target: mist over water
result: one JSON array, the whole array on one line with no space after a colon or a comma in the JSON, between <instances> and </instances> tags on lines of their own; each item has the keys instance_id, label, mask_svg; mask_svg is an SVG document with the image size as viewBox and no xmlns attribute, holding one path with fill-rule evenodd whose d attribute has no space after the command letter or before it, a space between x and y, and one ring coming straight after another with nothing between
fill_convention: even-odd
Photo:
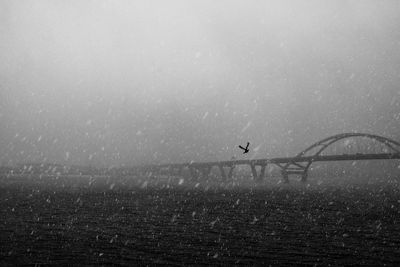
<instances>
[{"instance_id":1,"label":"mist over water","mask_svg":"<svg viewBox=\"0 0 400 267\"><path fill-rule=\"evenodd\" d=\"M399 140L400 70L399 41L400 9L398 1L331 1L327 3L319 1L296 2L292 1L170 1L166 4L162 1L67 1L2 1L0 5L0 123L2 130L0 136L1 164L8 165L30 162L42 162L104 166L126 164L229 160L232 156L243 157L237 146L250 140L252 149L245 159L294 155L318 140L337 133L357 131L373 133Z\"/></svg>"},{"instance_id":2,"label":"mist over water","mask_svg":"<svg viewBox=\"0 0 400 267\"><path fill-rule=\"evenodd\" d=\"M167 265L208 265L212 266L255 265L338 265L399 266L400 262L400 142L400 2L364 0L250 1L222 0L120 1L2 0L0 4L0 219L0 265L126 265L130 266Z\"/></svg>"}]
</instances>

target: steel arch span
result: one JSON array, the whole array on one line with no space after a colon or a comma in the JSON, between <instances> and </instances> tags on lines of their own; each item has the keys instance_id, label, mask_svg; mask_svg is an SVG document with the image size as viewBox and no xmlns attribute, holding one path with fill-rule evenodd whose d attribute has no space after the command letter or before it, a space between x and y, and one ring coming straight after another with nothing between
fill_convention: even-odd
<instances>
[{"instance_id":1,"label":"steel arch span","mask_svg":"<svg viewBox=\"0 0 400 267\"><path fill-rule=\"evenodd\" d=\"M302 176L302 181L306 181L309 167L316 158L320 156L322 152L335 143L341 140L349 138L358 137L364 137L378 142L382 144L388 148L394 153L400 153L400 143L394 140L381 136L372 134L364 133L343 133L328 137L317 142L308 147L296 155L293 160L287 163L282 168L282 175L285 182L288 182L288 174L298 174ZM306 153L311 151L315 149L317 151L310 156L306 156L309 160L304 162L300 159L305 158Z\"/></svg>"}]
</instances>

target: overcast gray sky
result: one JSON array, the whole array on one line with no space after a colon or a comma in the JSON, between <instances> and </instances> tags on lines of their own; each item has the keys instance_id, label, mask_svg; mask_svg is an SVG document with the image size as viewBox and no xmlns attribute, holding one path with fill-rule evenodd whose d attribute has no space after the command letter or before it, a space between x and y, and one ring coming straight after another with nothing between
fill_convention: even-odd
<instances>
[{"instance_id":1,"label":"overcast gray sky","mask_svg":"<svg viewBox=\"0 0 400 267\"><path fill-rule=\"evenodd\" d=\"M222 160L241 155L236 145L251 142L251 157L292 155L319 139L338 133L353 131L374 133L400 140L400 1L189 1L3 1L0 6L0 163L6 165L21 162L52 162L103 165L148 162L178 162L194 160Z\"/></svg>"}]
</instances>

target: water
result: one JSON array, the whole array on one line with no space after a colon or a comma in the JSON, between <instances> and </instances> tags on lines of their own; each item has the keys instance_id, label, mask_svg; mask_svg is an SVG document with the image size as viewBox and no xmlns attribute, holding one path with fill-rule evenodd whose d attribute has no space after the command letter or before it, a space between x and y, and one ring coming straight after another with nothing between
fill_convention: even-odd
<instances>
[{"instance_id":1,"label":"water","mask_svg":"<svg viewBox=\"0 0 400 267\"><path fill-rule=\"evenodd\" d=\"M169 188L136 186L131 188L112 186L92 188L76 187L46 187L41 184L20 182L5 183L3 178L0 191L0 261L1 265L36 263L59 264L73 263L86 264L193 265L198 264L215 265L302 264L341 265L345 264L364 265L400 265L400 192L397 186L366 186L295 188L278 187L257 189L249 188L240 189L175 187Z\"/></svg>"}]
</instances>

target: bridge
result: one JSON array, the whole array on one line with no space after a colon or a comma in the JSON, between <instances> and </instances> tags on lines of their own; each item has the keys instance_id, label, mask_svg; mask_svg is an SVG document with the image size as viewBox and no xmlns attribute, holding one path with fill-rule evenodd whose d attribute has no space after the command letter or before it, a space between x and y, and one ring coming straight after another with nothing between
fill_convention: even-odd
<instances>
[{"instance_id":1,"label":"bridge","mask_svg":"<svg viewBox=\"0 0 400 267\"><path fill-rule=\"evenodd\" d=\"M391 139L381 136L363 133L343 133L326 138L315 143L305 149L293 157L286 157L245 160L235 160L208 162L194 162L152 165L145 165L127 169L121 170L123 175L155 175L159 174L176 175L182 175L184 170L188 170L194 179L207 178L210 174L213 167L218 169L223 181L226 181L232 178L235 167L242 165L246 165L250 167L253 180L258 182L263 180L266 175L266 167L270 164L278 166L281 172L283 182L288 183L290 175L296 175L300 176L302 182L306 182L311 164L315 162L344 161L375 160L379 160L400 159L400 143ZM364 153L361 148L365 149Z\"/></svg>"}]
</instances>

